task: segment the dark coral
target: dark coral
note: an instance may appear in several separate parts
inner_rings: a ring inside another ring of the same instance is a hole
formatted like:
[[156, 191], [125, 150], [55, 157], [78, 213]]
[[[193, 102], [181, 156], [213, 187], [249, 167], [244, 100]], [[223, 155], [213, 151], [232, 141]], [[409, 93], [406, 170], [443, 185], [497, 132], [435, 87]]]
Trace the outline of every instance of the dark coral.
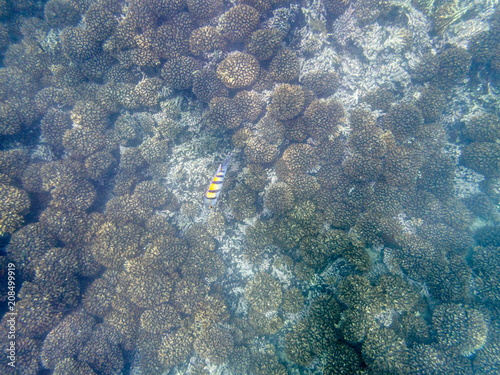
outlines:
[[73, 27], [66, 27], [62, 33], [61, 38], [63, 50], [69, 59], [71, 60], [80, 62], [88, 59], [97, 53], [99, 49], [98, 41], [94, 37], [88, 29]]
[[282, 302], [283, 294], [279, 282], [271, 276], [265, 273], [260, 273], [255, 276], [255, 278], [248, 282], [245, 288], [245, 297], [253, 308], [259, 313], [263, 313], [277, 309]]
[[302, 143], [297, 143], [289, 146], [283, 153], [282, 159], [286, 165], [289, 169], [291, 174], [297, 174], [304, 173], [308, 171], [317, 166], [318, 162], [318, 158], [316, 153], [316, 149], [312, 146], [308, 144]]
[[78, 358], [81, 363], [86, 363], [97, 373], [110, 374], [122, 370], [124, 366], [124, 360], [121, 348], [117, 345], [113, 329], [106, 325], [101, 324], [93, 331], [91, 336], [83, 348], [78, 354]]
[[201, 67], [198, 61], [188, 56], [179, 56], [181, 57], [174, 58], [166, 62], [161, 71], [161, 75], [167, 85], [175, 89], [187, 89], [191, 87], [193, 83], [193, 75], [194, 71], [199, 70]]
[[488, 142], [473, 142], [463, 148], [461, 161], [463, 165], [476, 171], [488, 177], [498, 176], [500, 173], [500, 146], [498, 143]]
[[264, 103], [259, 96], [255, 91], [251, 91], [241, 90], [235, 95], [234, 100], [237, 106], [241, 112], [244, 120], [252, 122], [256, 120], [262, 112], [264, 107]]
[[254, 163], [268, 163], [272, 162], [276, 158], [278, 154], [278, 150], [276, 146], [271, 144], [262, 138], [253, 136], [249, 139], [246, 144], [245, 150], [245, 154], [249, 162]]
[[497, 115], [490, 113], [485, 113], [478, 115], [474, 116], [468, 120], [465, 124], [464, 134], [467, 139], [472, 141], [481, 142], [492, 142], [495, 140], [500, 138], [500, 120]]
[[271, 211], [275, 215], [280, 215], [291, 209], [293, 205], [294, 199], [293, 195], [291, 190], [286, 183], [282, 182], [278, 182], [271, 185], [266, 191], [264, 199], [264, 203], [265, 207]]
[[74, 127], [65, 131], [63, 138], [63, 146], [68, 153], [75, 158], [84, 158], [104, 148], [106, 142], [103, 134], [90, 128], [82, 127]]
[[380, 110], [384, 112], [387, 112], [394, 101], [394, 93], [389, 90], [381, 88], [377, 88], [369, 92], [361, 99], [370, 106], [372, 110]]
[[[137, 98], [138, 103], [144, 106], [149, 107], [154, 107], [157, 105], [158, 101], [159, 92], [162, 87], [163, 83], [160, 78], [145, 78], [138, 83], [135, 87], [134, 91]], [[190, 80], [184, 75], [183, 77], [180, 77], [180, 80], [185, 82]]]
[[141, 243], [144, 230], [136, 225], [128, 224], [118, 226], [110, 222], [106, 222], [101, 227], [96, 234], [92, 242], [91, 251], [97, 261], [107, 267], [120, 267], [126, 259], [130, 259], [139, 255], [142, 251]]
[[227, 88], [214, 70], [208, 69], [204, 69], [200, 71], [194, 72], [193, 83], [193, 92], [198, 99], [206, 102], [210, 102], [213, 98], [218, 97], [224, 97], [228, 96], [228, 90]]
[[416, 103], [416, 105], [420, 110], [426, 123], [437, 121], [440, 116], [446, 104], [445, 99], [444, 92], [440, 89], [434, 85], [430, 85], [422, 90], [420, 93], [420, 96]]
[[180, 328], [177, 332], [163, 336], [158, 352], [158, 358], [165, 368], [169, 369], [174, 366], [183, 362], [189, 355], [192, 349], [194, 339], [191, 333], [185, 328]]
[[251, 34], [250, 38], [246, 44], [246, 47], [249, 53], [255, 56], [259, 61], [266, 60], [270, 59], [278, 49], [282, 40], [282, 36], [278, 30], [274, 29], [258, 29]]
[[296, 53], [289, 48], [284, 48], [278, 51], [271, 61], [269, 68], [269, 73], [271, 77], [278, 82], [289, 82], [293, 81], [298, 78], [300, 70], [300, 66], [298, 57]]
[[243, 220], [252, 217], [256, 212], [255, 204], [256, 200], [256, 192], [249, 188], [243, 183], [237, 185], [234, 189], [230, 191], [229, 196], [229, 205], [231, 209], [233, 214], [237, 220]]
[[306, 73], [301, 79], [302, 84], [313, 92], [319, 97], [326, 97], [334, 94], [337, 90], [340, 84], [340, 77], [335, 71], [331, 70], [313, 70]]
[[113, 13], [113, 7], [118, 7], [113, 2], [109, 2], [106, 4], [103, 2], [97, 2], [90, 5], [85, 14], [85, 22], [86, 28], [95, 39], [100, 42], [108, 38], [113, 32], [118, 23], [118, 22]]
[[299, 115], [305, 107], [306, 99], [304, 91], [301, 86], [297, 85], [285, 84], [278, 86], [271, 96], [271, 103], [268, 108], [270, 114], [280, 120], [290, 120]]
[[112, 165], [116, 164], [116, 160], [110, 152], [106, 151], [98, 151], [85, 159], [84, 163], [87, 174], [88, 177], [94, 180], [98, 180], [104, 177], [110, 169]]
[[12, 104], [5, 102], [0, 103], [0, 134], [5, 135], [12, 135], [18, 133], [21, 129], [21, 121], [18, 112]]
[[403, 141], [416, 135], [420, 128], [423, 126], [424, 120], [422, 113], [415, 105], [408, 103], [400, 103], [391, 107], [384, 119], [385, 124], [389, 130], [393, 133], [397, 140]]
[[218, 28], [223, 36], [232, 42], [241, 41], [245, 40], [257, 27], [259, 20], [259, 13], [252, 7], [248, 5], [238, 5], [233, 7], [219, 18]]
[[170, 196], [165, 187], [156, 181], [151, 180], [149, 181], [143, 181], [137, 185], [134, 191], [134, 195], [142, 205], [153, 208], [157, 208], [165, 205], [170, 198]]
[[258, 122], [256, 126], [257, 134], [271, 144], [279, 146], [284, 142], [285, 138], [285, 127], [283, 122], [271, 116], [265, 116]]
[[220, 0], [186, 0], [187, 6], [191, 15], [201, 23], [204, 21], [213, 17], [221, 11], [224, 3]]
[[408, 351], [404, 339], [397, 336], [391, 329], [385, 328], [370, 333], [363, 344], [362, 351], [363, 357], [371, 369], [372, 369], [376, 372], [389, 373], [403, 373], [407, 371], [408, 361]]
[[44, 141], [55, 147], [57, 149], [61, 149], [63, 145], [62, 144], [62, 140], [65, 133], [71, 126], [71, 119], [69, 115], [65, 112], [54, 108], [50, 108], [41, 121], [40, 125]]
[[243, 120], [237, 104], [234, 99], [223, 97], [215, 97], [210, 102], [210, 106], [209, 111], [206, 112], [204, 118], [209, 127], [215, 129], [226, 129], [228, 130], [237, 128]]
[[211, 52], [224, 50], [226, 46], [226, 41], [215, 27], [209, 26], [203, 26], [193, 31], [189, 39], [190, 50], [193, 55], [198, 56], [202, 55], [204, 53], [211, 53]]
[[81, 310], [79, 310], [69, 315], [55, 327], [50, 332], [45, 339], [43, 345], [41, 355], [42, 364], [46, 368], [53, 369], [59, 361], [77, 355], [83, 348], [86, 342], [91, 336], [95, 321], [92, 317]]
[[304, 116], [309, 134], [316, 140], [326, 140], [344, 120], [344, 110], [341, 104], [334, 100], [322, 100], [314, 100], [305, 111]]
[[44, 13], [45, 19], [48, 25], [52, 28], [63, 28], [67, 26], [75, 26], [79, 21], [81, 17], [79, 12], [77, 8], [72, 5], [69, 1], [65, 0], [49, 0], [45, 5], [44, 9]]
[[471, 55], [465, 49], [458, 47], [452, 47], [445, 50], [436, 56], [437, 61], [436, 72], [436, 80], [439, 86], [447, 88], [457, 83], [461, 79], [465, 78], [471, 66]]
[[449, 303], [440, 305], [434, 310], [432, 320], [434, 328], [436, 331], [439, 344], [443, 347], [449, 347], [464, 356], [470, 356], [483, 347], [486, 342], [488, 331], [487, 321], [483, 314], [479, 311], [461, 304], [452, 304]]
[[0, 234], [4, 235], [8, 233], [12, 233], [21, 226], [24, 220], [23, 215], [27, 213], [31, 206], [31, 201], [26, 191], [8, 185], [0, 184], [0, 207], [1, 205], [0, 214]]
[[208, 358], [211, 362], [218, 363], [226, 362], [234, 348], [234, 341], [229, 331], [225, 328], [218, 326], [214, 326], [201, 332], [194, 342], [194, 348], [199, 355], [204, 358]]

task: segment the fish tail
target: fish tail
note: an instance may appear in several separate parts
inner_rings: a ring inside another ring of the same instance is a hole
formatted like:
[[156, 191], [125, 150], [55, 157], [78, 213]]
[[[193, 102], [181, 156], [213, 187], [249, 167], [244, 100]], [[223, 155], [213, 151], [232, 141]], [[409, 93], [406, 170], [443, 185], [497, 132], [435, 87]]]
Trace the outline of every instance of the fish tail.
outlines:
[[228, 155], [222, 165], [222, 169], [224, 170], [228, 167], [227, 166], [229, 163], [232, 156], [232, 152], [229, 152]]

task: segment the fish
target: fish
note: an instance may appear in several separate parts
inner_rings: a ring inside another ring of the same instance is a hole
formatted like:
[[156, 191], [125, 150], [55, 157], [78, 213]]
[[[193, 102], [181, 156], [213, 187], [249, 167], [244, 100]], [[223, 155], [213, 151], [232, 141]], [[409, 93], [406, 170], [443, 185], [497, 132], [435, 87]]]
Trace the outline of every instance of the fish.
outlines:
[[232, 153], [230, 152], [223, 163], [219, 165], [219, 167], [217, 171], [213, 177], [205, 193], [204, 202], [204, 206], [208, 209], [212, 209], [215, 205], [217, 201], [219, 195], [222, 189], [224, 179], [227, 169], [229, 163], [232, 155]]

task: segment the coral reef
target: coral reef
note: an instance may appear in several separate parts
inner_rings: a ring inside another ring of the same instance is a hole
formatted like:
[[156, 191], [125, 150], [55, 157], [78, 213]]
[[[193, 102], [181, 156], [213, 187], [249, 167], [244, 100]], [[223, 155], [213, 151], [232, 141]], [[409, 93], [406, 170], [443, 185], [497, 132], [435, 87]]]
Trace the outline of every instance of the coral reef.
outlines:
[[[493, 1], [451, 2], [367, 0], [354, 1], [210, 0], [72, 0], [20, 1], [0, 0], [0, 197], [1, 301], [16, 299], [16, 374], [152, 374], [168, 373], [301, 374], [450, 374], [495, 373], [499, 367], [500, 227], [500, 124], [499, 120], [500, 14]], [[217, 206], [207, 211], [202, 205], [206, 182], [229, 152], [232, 156]], [[10, 316], [4, 307], [0, 316], [2, 332], [9, 332]], [[13, 373], [5, 356], [0, 359], [0, 373]], [[10, 342], [1, 336], [0, 348], [7, 353]]]

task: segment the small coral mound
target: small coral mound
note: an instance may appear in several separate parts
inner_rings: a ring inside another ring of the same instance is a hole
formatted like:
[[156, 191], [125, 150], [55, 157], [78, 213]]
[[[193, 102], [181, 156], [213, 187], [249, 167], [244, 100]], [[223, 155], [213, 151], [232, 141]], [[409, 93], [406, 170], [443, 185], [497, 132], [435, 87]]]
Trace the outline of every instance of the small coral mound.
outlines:
[[234, 52], [217, 65], [217, 77], [229, 88], [242, 88], [252, 86], [259, 76], [260, 68], [258, 61], [252, 55], [241, 52]]
[[312, 70], [305, 74], [301, 79], [301, 83], [306, 87], [312, 91], [319, 97], [326, 97], [334, 94], [337, 90], [340, 84], [340, 78], [338, 74], [332, 70]]
[[271, 103], [268, 108], [270, 114], [280, 120], [288, 120], [292, 119], [300, 114], [304, 108], [306, 99], [304, 91], [302, 87], [298, 85], [283, 84], [283, 85], [278, 86], [271, 96]]
[[291, 190], [286, 183], [282, 182], [278, 182], [271, 185], [266, 191], [264, 199], [264, 203], [265, 207], [271, 211], [275, 215], [280, 215], [291, 209], [293, 205], [293, 195]]
[[162, 339], [160, 347], [158, 351], [158, 358], [165, 368], [168, 369], [183, 362], [189, 355], [192, 349], [194, 339], [190, 332], [185, 328], [180, 328], [177, 332], [164, 335]]
[[453, 47], [443, 51], [443, 52], [436, 56], [437, 61], [436, 74], [436, 82], [443, 87], [449, 87], [457, 83], [460, 79], [464, 79], [469, 70], [471, 65], [471, 56], [465, 49], [457, 47]]
[[466, 137], [468, 139], [479, 142], [492, 142], [495, 140], [500, 138], [500, 120], [498, 116], [494, 114], [488, 113], [478, 115], [474, 116], [467, 121], [466, 120], [464, 134]]
[[187, 56], [179, 56], [181, 57], [174, 58], [166, 62], [162, 69], [161, 74], [162, 77], [165, 81], [165, 83], [175, 89], [181, 90], [182, 89], [187, 89], [191, 87], [193, 83], [193, 73], [201, 68], [199, 62], [191, 57]]
[[246, 45], [248, 52], [255, 56], [260, 61], [264, 60], [268, 60], [278, 49], [282, 39], [282, 36], [278, 30], [274, 29], [260, 29], [253, 32], [249, 40]]
[[474, 142], [464, 147], [461, 162], [467, 167], [473, 169], [482, 174], [488, 177], [498, 176], [500, 173], [500, 146], [498, 143], [488, 142]]
[[201, 357], [206, 358], [215, 363], [222, 363], [227, 361], [234, 348], [233, 338], [228, 330], [219, 326], [213, 326], [205, 330], [198, 336], [194, 342], [194, 347], [196, 351]]
[[245, 154], [250, 163], [269, 163], [273, 161], [277, 157], [278, 153], [278, 148], [260, 137], [251, 137], [246, 143]]
[[75, 356], [83, 349], [85, 343], [91, 336], [93, 327], [95, 326], [95, 320], [89, 315], [83, 311], [79, 310], [69, 315], [55, 327], [48, 334], [44, 341], [41, 354], [42, 365], [46, 368], [53, 369], [60, 360]]
[[0, 235], [4, 235], [10, 233], [12, 233], [22, 225], [24, 219], [23, 215], [29, 211], [31, 204], [28, 194], [24, 190], [8, 185], [0, 184]]
[[423, 89], [417, 102], [416, 101], [416, 105], [420, 110], [426, 123], [432, 122], [437, 120], [441, 114], [445, 106], [445, 99], [443, 91], [436, 87], [431, 85]]
[[198, 56], [203, 55], [201, 54], [225, 49], [226, 43], [222, 35], [218, 32], [216, 28], [211, 26], [204, 26], [193, 31], [189, 39], [190, 50], [193, 55]]
[[240, 91], [235, 95], [234, 100], [237, 106], [241, 112], [244, 119], [248, 121], [254, 121], [258, 118], [262, 111], [264, 106], [263, 102], [259, 96], [255, 91]]
[[216, 97], [224, 97], [228, 96], [228, 89], [218, 77], [216, 71], [209, 69], [203, 69], [203, 70], [194, 72], [193, 85], [193, 92], [199, 100], [206, 102], [210, 102], [210, 100]]
[[305, 111], [304, 116], [308, 132], [315, 140], [324, 140], [328, 138], [344, 120], [344, 110], [341, 104], [334, 100], [327, 100], [322, 99], [318, 100], [314, 100]]
[[403, 141], [416, 135], [417, 133], [424, 123], [424, 119], [421, 111], [417, 107], [412, 104], [406, 103], [400, 103], [395, 105], [390, 109], [385, 118], [385, 124], [398, 140]]
[[242, 118], [237, 104], [234, 99], [223, 97], [215, 97], [210, 101], [209, 110], [205, 114], [204, 119], [209, 127], [215, 129], [235, 129], [241, 124]]
[[451, 348], [458, 351], [462, 356], [470, 356], [485, 345], [488, 333], [488, 327], [486, 319], [480, 311], [461, 304], [453, 304], [447, 303], [439, 306], [434, 310], [432, 319], [434, 328], [436, 330], [438, 340], [441, 346]]
[[290, 170], [292, 174], [304, 173], [310, 170], [315, 167], [318, 163], [318, 159], [315, 148], [308, 144], [300, 143], [290, 145], [284, 152], [282, 159]]
[[275, 81], [280, 82], [290, 82], [294, 80], [298, 77], [300, 70], [300, 66], [298, 57], [296, 53], [289, 48], [283, 48], [277, 53], [271, 61], [269, 68], [269, 74]]
[[262, 314], [267, 313], [265, 312], [276, 310], [282, 302], [282, 291], [279, 282], [267, 273], [258, 273], [253, 280], [249, 281], [245, 288], [245, 297], [249, 302], [253, 309]]
[[259, 14], [253, 7], [246, 5], [237, 5], [232, 8], [221, 16], [219, 20], [218, 29], [225, 38], [232, 42], [242, 41], [248, 37], [257, 27], [259, 20]]

